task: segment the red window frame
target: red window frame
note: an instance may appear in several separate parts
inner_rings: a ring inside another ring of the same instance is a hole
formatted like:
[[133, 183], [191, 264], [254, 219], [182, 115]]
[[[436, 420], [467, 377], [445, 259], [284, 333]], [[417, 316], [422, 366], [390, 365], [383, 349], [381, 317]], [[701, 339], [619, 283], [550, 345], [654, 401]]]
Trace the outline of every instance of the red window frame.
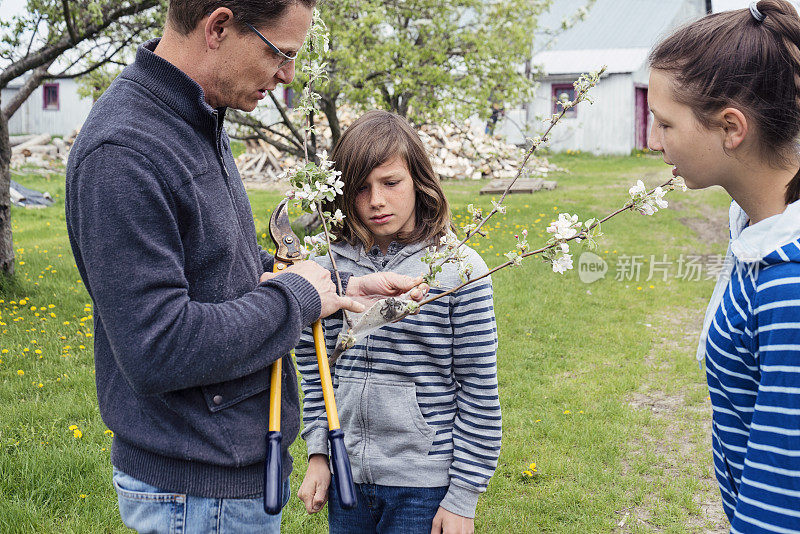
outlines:
[[[552, 84], [552, 90], [551, 94], [552, 100], [552, 114], [558, 114], [562, 111], [562, 107], [558, 103], [559, 99], [558, 98], [559, 94], [566, 91], [570, 95], [570, 100], [574, 100], [575, 96], [575, 87], [571, 84]], [[571, 107], [573, 108], [568, 109], [564, 117], [567, 118], [577, 118], [577, 106]]]
[[[60, 92], [58, 83], [47, 83], [43, 85], [43, 110], [51, 110], [58, 111], [60, 108]], [[47, 100], [48, 89], [55, 89], [55, 105], [48, 105], [48, 98]]]

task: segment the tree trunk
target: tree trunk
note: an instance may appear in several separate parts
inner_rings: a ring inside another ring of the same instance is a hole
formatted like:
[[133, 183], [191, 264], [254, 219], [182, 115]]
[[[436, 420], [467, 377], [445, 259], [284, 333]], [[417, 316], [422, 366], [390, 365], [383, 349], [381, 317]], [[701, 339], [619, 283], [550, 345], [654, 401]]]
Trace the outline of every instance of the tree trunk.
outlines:
[[336, 146], [341, 136], [341, 127], [337, 113], [337, 107], [336, 102], [338, 98], [338, 94], [323, 94], [321, 101], [321, 108], [328, 121], [331, 133], [331, 150]]
[[9, 135], [8, 120], [0, 111], [0, 276], [14, 276], [14, 255], [10, 209], [11, 205], [10, 196], [10, 169], [11, 151]]
[[12, 97], [9, 102], [2, 111], [6, 119], [10, 119], [14, 114], [30, 96], [41, 84], [48, 74], [48, 69], [53, 62], [52, 60], [33, 70], [24, 84]]

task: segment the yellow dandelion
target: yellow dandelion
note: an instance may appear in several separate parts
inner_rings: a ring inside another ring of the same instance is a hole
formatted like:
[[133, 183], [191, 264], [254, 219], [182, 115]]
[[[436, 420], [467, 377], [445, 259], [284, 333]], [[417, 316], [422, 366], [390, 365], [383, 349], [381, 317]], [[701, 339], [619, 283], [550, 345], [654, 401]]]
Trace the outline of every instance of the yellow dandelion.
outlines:
[[82, 433], [79, 429], [75, 429], [74, 431], [73, 429], [73, 434], [74, 438], [79, 439], [82, 437]]
[[76, 430], [78, 428], [76, 424], [75, 426], [74, 424], [68, 427], [69, 430], [72, 431]]
[[570, 414], [571, 413], [570, 410], [566, 410], [562, 413], [566, 414]]
[[23, 376], [25, 374], [23, 370], [22, 371], [21, 369], [17, 371], [17, 373], [19, 376]]
[[38, 383], [38, 388], [42, 388], [43, 387], [43, 383], [39, 382], [41, 383]]
[[537, 466], [535, 462], [532, 462], [529, 466], [529, 470], [534, 473], [537, 471]]
[[524, 473], [523, 474], [528, 477], [532, 477], [533, 475], [532, 471], [526, 470], [522, 472]]
[[84, 499], [88, 496], [85, 494], [80, 494], [80, 496], [78, 496], [82, 499]]

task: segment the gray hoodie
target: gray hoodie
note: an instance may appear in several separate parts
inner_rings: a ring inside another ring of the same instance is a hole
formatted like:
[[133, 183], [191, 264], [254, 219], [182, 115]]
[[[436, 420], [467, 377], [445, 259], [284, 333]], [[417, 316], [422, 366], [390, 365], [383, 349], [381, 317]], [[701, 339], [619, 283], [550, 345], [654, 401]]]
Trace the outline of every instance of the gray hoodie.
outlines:
[[[384, 327], [360, 342], [341, 356], [332, 370], [336, 401], [355, 482], [408, 487], [449, 487], [441, 506], [458, 515], [474, 517], [477, 501], [495, 470], [501, 442], [501, 415], [498, 392], [496, 364], [497, 334], [493, 305], [491, 281], [488, 277], [421, 308], [420, 313]], [[328, 454], [327, 422], [311, 333], [306, 329], [296, 350], [298, 369], [302, 373], [304, 429], [301, 436], [307, 441], [308, 454]], [[356, 276], [376, 272], [377, 268], [361, 246], [355, 247], [342, 243], [332, 246], [338, 268]], [[382, 270], [415, 276], [425, 273], [427, 267], [420, 260], [425, 244], [412, 244], [404, 247], [388, 259]], [[455, 266], [449, 263], [437, 277], [441, 287], [431, 288], [431, 296], [461, 284]], [[342, 318], [328, 318], [323, 322], [328, 350], [330, 355], [342, 326]], [[487, 272], [486, 264], [474, 250], [468, 248], [468, 260], [474, 267], [473, 278]], [[328, 268], [328, 256], [314, 259]]]

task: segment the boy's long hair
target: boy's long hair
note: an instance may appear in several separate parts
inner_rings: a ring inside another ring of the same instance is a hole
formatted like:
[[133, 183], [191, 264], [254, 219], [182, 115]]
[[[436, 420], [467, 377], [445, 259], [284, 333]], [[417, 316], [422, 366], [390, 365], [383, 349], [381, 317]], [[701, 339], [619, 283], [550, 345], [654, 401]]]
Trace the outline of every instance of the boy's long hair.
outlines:
[[334, 227], [332, 232], [338, 240], [343, 240], [353, 246], [360, 242], [367, 250], [375, 244], [372, 235], [356, 213], [355, 199], [359, 189], [373, 170], [398, 155], [404, 161], [413, 180], [415, 195], [415, 227], [410, 233], [397, 235], [397, 241], [403, 243], [425, 242], [435, 245], [450, 227], [449, 206], [433, 168], [417, 133], [405, 119], [390, 112], [376, 110], [365, 113], [348, 128], [335, 146], [331, 158], [335, 169], [342, 172], [341, 178], [344, 183], [343, 195], [337, 196], [332, 205], [325, 207], [330, 210], [341, 209], [345, 216], [343, 227]]
[[[800, 19], [794, 7], [786, 0], [760, 0], [756, 9], [766, 17], [760, 23], [748, 9], [716, 13], [684, 26], [658, 44], [651, 53], [649, 60], [651, 68], [665, 71], [675, 76], [673, 95], [677, 101], [690, 107], [698, 121], [707, 128], [723, 126], [714, 123], [713, 116], [727, 106], [737, 107], [754, 123], [761, 152], [770, 164], [780, 167], [798, 163], [797, 137], [800, 131]], [[800, 170], [788, 185], [785, 198], [787, 204], [800, 199]]]

